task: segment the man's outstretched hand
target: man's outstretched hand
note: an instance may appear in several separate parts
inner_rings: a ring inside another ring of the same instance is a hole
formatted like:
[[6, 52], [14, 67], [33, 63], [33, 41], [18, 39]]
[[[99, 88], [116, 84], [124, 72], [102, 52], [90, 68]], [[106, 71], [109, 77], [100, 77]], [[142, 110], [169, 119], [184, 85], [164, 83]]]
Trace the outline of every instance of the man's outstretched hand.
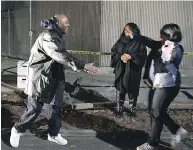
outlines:
[[100, 73], [100, 69], [94, 66], [93, 67], [93, 63], [89, 63], [85, 64], [85, 66], [83, 70], [87, 73], [91, 75], [98, 75]]

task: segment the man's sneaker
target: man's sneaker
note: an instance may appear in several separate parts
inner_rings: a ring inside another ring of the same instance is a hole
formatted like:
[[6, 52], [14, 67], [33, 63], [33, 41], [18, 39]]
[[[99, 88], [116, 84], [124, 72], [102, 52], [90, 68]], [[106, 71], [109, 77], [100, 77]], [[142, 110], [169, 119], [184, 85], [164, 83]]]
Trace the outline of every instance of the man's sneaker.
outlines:
[[153, 147], [147, 143], [146, 143], [142, 144], [142, 145], [137, 147], [137, 150], [158, 150], [158, 147]]
[[54, 142], [61, 145], [66, 145], [68, 143], [67, 140], [62, 137], [61, 134], [59, 134], [56, 136], [50, 136], [48, 133], [48, 140], [52, 142]]
[[17, 131], [15, 127], [12, 127], [11, 131], [10, 142], [11, 146], [17, 148], [19, 145], [20, 136], [23, 135]]
[[177, 147], [175, 146], [181, 142], [181, 141], [187, 137], [188, 133], [184, 128], [180, 127], [177, 131], [175, 135], [173, 135], [173, 137], [171, 141], [171, 145], [174, 147]]

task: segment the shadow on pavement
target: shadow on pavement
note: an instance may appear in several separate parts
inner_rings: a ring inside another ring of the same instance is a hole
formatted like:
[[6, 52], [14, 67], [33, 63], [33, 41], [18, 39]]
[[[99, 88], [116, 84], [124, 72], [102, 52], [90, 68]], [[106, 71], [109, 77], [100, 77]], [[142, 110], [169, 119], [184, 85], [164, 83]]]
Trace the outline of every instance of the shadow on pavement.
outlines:
[[17, 116], [9, 111], [9, 110], [2, 106], [1, 109], [1, 120], [2, 118], [1, 125], [1, 138], [4, 143], [8, 146], [11, 147], [10, 142], [10, 134], [11, 128], [12, 128], [14, 124], [14, 120], [19, 118], [17, 117], [19, 116]]
[[74, 98], [75, 98], [83, 102], [105, 102], [110, 101], [110, 100], [103, 96], [98, 92], [90, 89], [85, 89], [81, 87], [81, 84], [82, 78], [78, 78], [73, 84], [68, 83], [70, 82], [65, 82], [65, 91], [70, 94], [71, 97]]
[[[147, 141], [147, 133], [143, 132], [145, 131], [128, 129], [117, 124], [114, 121], [107, 118], [86, 113], [78, 111], [73, 111], [69, 112], [62, 112], [62, 114], [61, 119], [64, 120], [68, 124], [81, 130], [82, 129], [91, 129], [97, 132], [96, 137], [101, 140], [117, 147], [121, 149], [135, 149], [138, 145], [142, 144]], [[40, 127], [46, 124], [44, 119], [41, 120], [36, 122], [37, 127], [36, 130], [34, 133], [36, 133], [36, 136], [42, 139], [45, 139], [47, 132], [46, 130], [38, 129]]]
[[182, 93], [188, 97], [188, 99], [192, 99], [193, 101], [193, 96], [187, 91], [181, 91]]

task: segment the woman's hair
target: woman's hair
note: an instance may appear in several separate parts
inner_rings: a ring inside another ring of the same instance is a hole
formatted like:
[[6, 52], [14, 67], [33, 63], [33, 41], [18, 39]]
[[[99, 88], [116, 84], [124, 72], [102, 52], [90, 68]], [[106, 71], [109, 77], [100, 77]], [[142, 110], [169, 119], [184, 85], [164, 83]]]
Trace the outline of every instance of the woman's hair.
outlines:
[[180, 42], [182, 39], [182, 35], [180, 27], [176, 24], [170, 23], [171, 24], [166, 24], [162, 27], [160, 31], [160, 35], [163, 35], [169, 37], [169, 40], [175, 42]]
[[121, 37], [125, 37], [125, 35], [124, 30], [126, 26], [129, 26], [131, 30], [133, 33], [133, 35], [137, 35], [135, 36], [140, 35], [140, 30], [138, 26], [134, 23], [131, 22], [126, 24], [120, 37], [121, 39]]

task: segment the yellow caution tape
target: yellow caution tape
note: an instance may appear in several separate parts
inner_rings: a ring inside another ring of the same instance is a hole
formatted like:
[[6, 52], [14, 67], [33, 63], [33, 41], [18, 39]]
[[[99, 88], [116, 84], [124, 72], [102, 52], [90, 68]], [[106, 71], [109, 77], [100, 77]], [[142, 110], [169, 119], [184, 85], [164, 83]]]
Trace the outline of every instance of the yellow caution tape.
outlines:
[[[69, 53], [74, 54], [90, 55], [111, 55], [111, 53], [109, 52], [97, 52], [82, 50], [67, 50]], [[184, 55], [187, 56], [193, 56], [193, 52], [184, 52]]]
[[184, 52], [184, 55], [191, 56], [193, 55], [193, 52]]
[[74, 54], [78, 54], [91, 55], [111, 55], [111, 53], [107, 52], [99, 52], [87, 51], [79, 50], [81, 51], [71, 50], [67, 50], [69, 53]]

